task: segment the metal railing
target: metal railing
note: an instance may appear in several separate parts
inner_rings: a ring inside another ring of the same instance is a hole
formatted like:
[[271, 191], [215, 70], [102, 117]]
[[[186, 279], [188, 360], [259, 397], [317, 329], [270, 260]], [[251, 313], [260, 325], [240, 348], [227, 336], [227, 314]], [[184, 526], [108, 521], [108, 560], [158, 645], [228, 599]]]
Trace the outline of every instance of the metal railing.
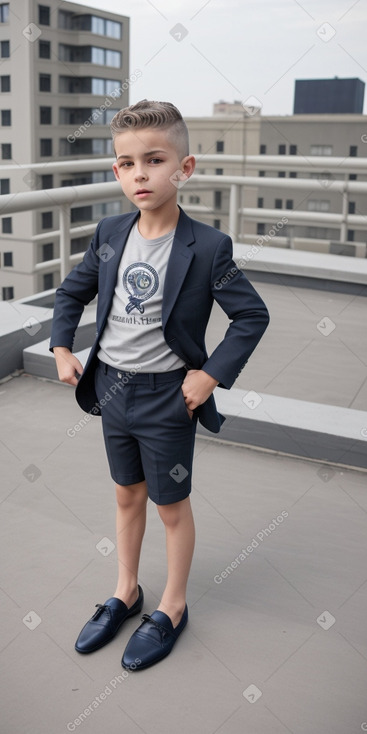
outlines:
[[[367, 230], [367, 215], [349, 213], [349, 198], [351, 194], [367, 194], [367, 181], [350, 181], [347, 177], [351, 172], [367, 176], [367, 158], [347, 158], [287, 156], [266, 156], [206, 155], [197, 157], [197, 165], [224, 164], [240, 164], [251, 169], [292, 171], [321, 174], [325, 178], [286, 178], [243, 175], [239, 176], [195, 174], [184, 184], [186, 191], [229, 189], [229, 230], [234, 241], [239, 240], [241, 216], [250, 221], [275, 222], [283, 212], [292, 225], [320, 225], [339, 229], [341, 243], [346, 240], [348, 227], [353, 227], [363, 231]], [[60, 257], [34, 266], [37, 271], [51, 266], [60, 266], [61, 280], [68, 273], [71, 264], [82, 257], [83, 253], [71, 255], [71, 236], [90, 234], [95, 230], [95, 223], [71, 228], [71, 208], [80, 204], [117, 200], [121, 195], [119, 182], [106, 182], [8, 194], [0, 197], [0, 216], [26, 211], [57, 207], [59, 214], [59, 229], [45, 234], [37, 234], [31, 238], [33, 242], [60, 238]], [[341, 194], [341, 212], [328, 212], [240, 207], [241, 190], [249, 187], [261, 190], [269, 188], [319, 192], [326, 189]], [[41, 174], [48, 172], [56, 173], [110, 170], [113, 162], [111, 158], [65, 161], [17, 166], [0, 166], [0, 175], [31, 170]], [[343, 175], [342, 179], [326, 179], [326, 174]], [[195, 212], [196, 206], [185, 205], [185, 210]], [[206, 210], [214, 215], [216, 210]]]

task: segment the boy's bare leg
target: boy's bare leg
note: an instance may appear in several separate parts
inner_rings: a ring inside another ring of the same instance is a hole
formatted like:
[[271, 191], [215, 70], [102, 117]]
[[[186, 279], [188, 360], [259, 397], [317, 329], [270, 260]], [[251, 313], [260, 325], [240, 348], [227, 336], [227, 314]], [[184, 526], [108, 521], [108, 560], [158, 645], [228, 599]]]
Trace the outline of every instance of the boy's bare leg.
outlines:
[[180, 621], [186, 604], [186, 589], [195, 543], [195, 530], [190, 498], [185, 499], [176, 503], [158, 506], [158, 512], [165, 526], [166, 536], [167, 565], [168, 569], [167, 582], [161, 601], [157, 609], [163, 612], [169, 616], [175, 628]]
[[136, 601], [138, 597], [137, 578], [141, 547], [146, 525], [146, 506], [148, 496], [146, 482], [142, 482], [125, 486], [116, 484], [116, 495], [117, 503], [116, 526], [118, 564], [118, 579], [117, 586], [114, 596], [121, 599], [129, 609]]

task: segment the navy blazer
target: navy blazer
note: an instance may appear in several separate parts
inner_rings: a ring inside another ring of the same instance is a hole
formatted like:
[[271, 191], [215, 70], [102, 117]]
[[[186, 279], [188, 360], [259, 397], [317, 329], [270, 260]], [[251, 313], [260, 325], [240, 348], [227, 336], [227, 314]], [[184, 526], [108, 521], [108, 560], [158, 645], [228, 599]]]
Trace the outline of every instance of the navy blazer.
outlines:
[[[188, 369], [203, 369], [219, 382], [219, 386], [229, 389], [236, 379], [267, 328], [269, 316], [266, 306], [246, 277], [237, 267], [232, 258], [232, 242], [229, 236], [209, 226], [191, 219], [181, 209], [165, 277], [162, 311], [162, 326], [164, 337], [170, 349], [184, 361]], [[119, 264], [131, 228], [138, 217], [139, 212], [105, 218], [99, 222], [93, 239], [81, 263], [74, 268], [56, 291], [56, 297], [50, 347], [63, 346], [72, 349], [75, 332], [84, 308], [98, 294], [97, 317], [97, 333], [84, 370], [76, 389], [76, 398], [83, 411], [99, 414], [98, 400], [95, 392], [94, 379], [100, 338], [106, 325], [114, 294]], [[205, 346], [205, 334], [214, 299], [231, 320], [223, 339], [209, 358]], [[209, 431], [217, 433], [224, 419], [217, 411], [213, 395], [195, 410], [199, 420]]]

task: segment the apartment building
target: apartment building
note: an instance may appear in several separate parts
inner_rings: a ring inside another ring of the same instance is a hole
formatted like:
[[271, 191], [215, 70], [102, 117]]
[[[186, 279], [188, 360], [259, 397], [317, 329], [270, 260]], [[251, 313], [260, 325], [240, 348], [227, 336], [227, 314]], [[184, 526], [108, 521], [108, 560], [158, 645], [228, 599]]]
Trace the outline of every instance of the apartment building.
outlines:
[[[284, 215], [289, 210], [338, 213], [342, 211], [342, 194], [333, 191], [332, 184], [333, 179], [367, 181], [367, 176], [353, 171], [353, 163], [356, 157], [367, 158], [367, 116], [360, 114], [315, 114], [284, 116], [263, 116], [258, 113], [253, 116], [238, 112], [238, 103], [234, 103], [235, 110], [226, 115], [219, 115], [217, 106], [213, 117], [187, 119], [192, 152], [197, 158], [197, 173], [218, 174], [218, 185], [192, 187], [189, 182], [180, 192], [179, 200], [183, 207], [187, 207], [193, 215], [218, 228], [228, 232], [229, 187], [220, 186], [220, 175], [242, 175], [289, 179], [289, 187], [244, 188], [240, 207], [258, 207], [258, 221], [242, 219], [241, 239], [245, 241], [254, 236], [265, 234], [272, 225], [261, 220], [261, 209], [280, 209]], [[295, 156], [294, 170], [284, 170], [279, 161], [279, 170], [267, 170], [264, 157], [264, 166], [256, 168], [242, 162], [222, 163], [220, 157], [226, 155]], [[324, 240], [339, 240], [340, 232], [337, 228], [309, 224], [301, 226], [284, 227], [281, 234], [286, 236]], [[332, 172], [325, 166], [324, 170], [315, 170], [318, 156], [327, 157], [339, 157], [350, 161], [351, 171]], [[363, 194], [357, 194], [348, 201], [348, 213], [367, 215], [367, 203]], [[294, 187], [293, 180], [297, 178], [315, 178], [315, 187], [313, 191], [302, 191]], [[367, 231], [348, 227], [347, 242], [367, 242]], [[297, 169], [297, 159], [314, 161], [315, 172], [305, 172]], [[217, 155], [215, 163], [207, 164], [201, 157], [206, 154]]]
[[[54, 161], [73, 161], [90, 158], [105, 158], [113, 154], [108, 124], [117, 110], [129, 104], [129, 88], [133, 80], [129, 78], [129, 18], [73, 3], [50, 0], [41, 4], [35, 0], [12, 0], [7, 3], [0, 3], [0, 153], [0, 194], [4, 194], [113, 180], [113, 171], [87, 172], [80, 170], [65, 174], [53, 172]], [[59, 268], [51, 263], [59, 254], [59, 241], [55, 231], [59, 226], [57, 208], [53, 206], [50, 190], [50, 204], [45, 210], [2, 216], [0, 226], [0, 297], [4, 300], [18, 298], [57, 286], [60, 281]], [[102, 204], [74, 207], [71, 212], [72, 226], [98, 221], [103, 216], [122, 212], [122, 197], [118, 200]], [[31, 163], [48, 163], [50, 169], [40, 175], [20, 170], [17, 166]], [[85, 250], [91, 237], [81, 233], [72, 239], [72, 254]], [[35, 269], [36, 264], [49, 262], [50, 266], [39, 271]], [[13, 166], [11, 172], [4, 169], [9, 165]]]

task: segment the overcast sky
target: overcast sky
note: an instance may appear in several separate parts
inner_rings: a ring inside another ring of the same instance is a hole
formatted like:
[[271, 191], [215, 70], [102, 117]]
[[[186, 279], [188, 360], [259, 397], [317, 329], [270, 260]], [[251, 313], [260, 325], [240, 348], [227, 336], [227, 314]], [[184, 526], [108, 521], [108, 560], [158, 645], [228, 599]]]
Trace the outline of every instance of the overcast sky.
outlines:
[[140, 68], [141, 78], [131, 86], [130, 104], [144, 98], [171, 101], [187, 116], [211, 115], [213, 103], [222, 99], [228, 101], [238, 100], [245, 101], [254, 96], [262, 105], [262, 114], [293, 114], [294, 80], [310, 78], [355, 77], [367, 81], [366, 25], [367, 15], [366, 0], [178, 0], [102, 0], [79, 0], [79, 4], [118, 13], [130, 17], [130, 72]]

